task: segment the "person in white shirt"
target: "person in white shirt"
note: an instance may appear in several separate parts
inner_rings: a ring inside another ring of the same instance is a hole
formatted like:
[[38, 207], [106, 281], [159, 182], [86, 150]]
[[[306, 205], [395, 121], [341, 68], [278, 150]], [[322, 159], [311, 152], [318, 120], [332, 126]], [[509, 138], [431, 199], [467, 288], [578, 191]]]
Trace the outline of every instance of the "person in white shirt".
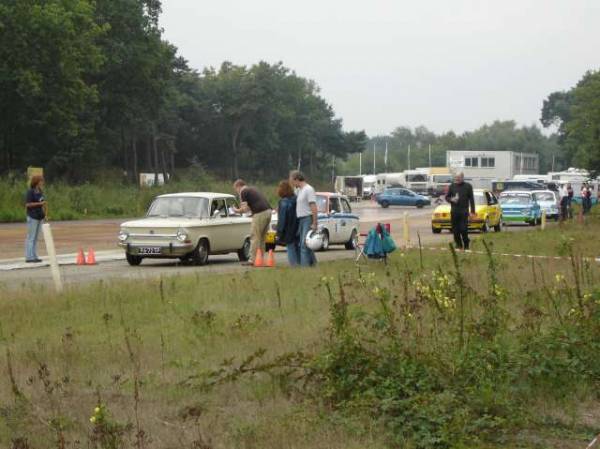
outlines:
[[569, 192], [566, 184], [562, 184], [559, 189], [559, 197], [560, 211], [561, 221], [566, 220], [569, 216], [569, 202], [570, 204]]
[[300, 252], [300, 266], [314, 266], [317, 262], [314, 252], [306, 246], [305, 240], [307, 235], [311, 229], [316, 231], [317, 227], [318, 211], [316, 203], [316, 196], [314, 188], [307, 183], [304, 174], [296, 170], [290, 173], [290, 182], [297, 190], [296, 213], [298, 221], [298, 225]]

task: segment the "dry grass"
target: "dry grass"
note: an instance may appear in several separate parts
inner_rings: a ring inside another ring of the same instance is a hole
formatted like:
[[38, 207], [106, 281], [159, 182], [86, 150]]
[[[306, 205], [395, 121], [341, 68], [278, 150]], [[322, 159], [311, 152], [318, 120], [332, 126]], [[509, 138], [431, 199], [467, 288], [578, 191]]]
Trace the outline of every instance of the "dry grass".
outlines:
[[[101, 283], [71, 290], [59, 297], [42, 288], [16, 293], [0, 292], [1, 355], [3, 368], [0, 374], [0, 447], [18, 447], [14, 441], [27, 441], [29, 448], [87, 447], [95, 425], [88, 421], [99, 401], [107, 406], [112, 422], [133, 425], [126, 435], [124, 447], [167, 448], [284, 448], [349, 449], [387, 447], [378, 423], [347, 419], [342, 422], [315, 403], [284, 394], [274, 379], [260, 373], [206, 392], [188, 380], [218, 367], [225, 359], [239, 362], [262, 347], [270, 358], [283, 353], [318, 348], [327, 336], [330, 303], [321, 281], [322, 276], [347, 279], [350, 283], [347, 300], [352, 304], [371, 307], [372, 298], [351, 282], [359, 275], [351, 261], [322, 264], [318, 270], [279, 269], [234, 275], [195, 275], [153, 281]], [[525, 292], [535, 291], [553, 283], [556, 273], [561, 273], [569, 283], [574, 278], [570, 264], [563, 261], [500, 260], [499, 281], [509, 292], [514, 313], [519, 313]], [[379, 284], [400, 292], [406, 270], [418, 271], [419, 256], [417, 250], [408, 254], [395, 254], [389, 267], [374, 263], [364, 267]], [[475, 290], [487, 288], [484, 257], [461, 256], [467, 282]], [[451, 267], [450, 255], [426, 253], [423, 262], [426, 271]], [[592, 401], [587, 409], [574, 411], [570, 425], [590, 425], [587, 415], [597, 416], [598, 404]], [[600, 270], [590, 265], [586, 272], [589, 286], [596, 285]], [[530, 241], [526, 233], [511, 236], [511, 245]], [[537, 447], [537, 439], [524, 437], [523, 447]], [[551, 416], [565, 405], [554, 405], [544, 412]], [[503, 236], [490, 236], [499, 247], [506, 244]], [[6, 354], [10, 354], [13, 380], [9, 374]], [[140, 388], [138, 401], [135, 392], [136, 384]]]

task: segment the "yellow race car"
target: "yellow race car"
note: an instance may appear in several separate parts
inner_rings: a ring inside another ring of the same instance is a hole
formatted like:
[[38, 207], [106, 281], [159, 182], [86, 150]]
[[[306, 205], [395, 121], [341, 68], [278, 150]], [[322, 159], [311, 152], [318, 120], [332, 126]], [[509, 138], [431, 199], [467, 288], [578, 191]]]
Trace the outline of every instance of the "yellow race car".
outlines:
[[[491, 191], [484, 189], [474, 189], [474, 196], [477, 218], [469, 218], [469, 231], [476, 231], [487, 232], [493, 228], [495, 232], [500, 232], [502, 228], [502, 211], [497, 198]], [[447, 202], [436, 207], [433, 213], [431, 224], [433, 233], [441, 233], [443, 229], [451, 230], [451, 206]]]

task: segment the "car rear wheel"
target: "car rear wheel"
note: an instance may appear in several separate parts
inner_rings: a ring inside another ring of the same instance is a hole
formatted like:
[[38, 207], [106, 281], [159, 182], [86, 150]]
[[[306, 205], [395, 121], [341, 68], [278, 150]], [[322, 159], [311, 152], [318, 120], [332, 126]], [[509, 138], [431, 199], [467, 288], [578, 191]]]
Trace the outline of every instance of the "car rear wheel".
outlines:
[[126, 253], [126, 259], [130, 266], [139, 266], [141, 263], [143, 259], [143, 257]]
[[536, 225], [536, 221], [537, 221], [535, 218], [533, 219], [527, 223], [531, 226], [535, 226]]
[[440, 234], [442, 231], [442, 229], [437, 229], [432, 227], [432, 233], [436, 234]]
[[350, 237], [349, 241], [345, 243], [345, 249], [349, 250], [353, 250], [357, 247], [358, 241], [358, 235], [356, 229], [353, 229]]
[[[242, 247], [242, 248], [237, 251], [238, 257], [240, 262], [245, 262], [249, 260], [250, 256], [250, 246], [251, 246], [249, 238], [246, 238]], [[267, 252], [269, 249], [267, 244], [267, 246]]]
[[389, 203], [388, 201], [384, 200], [382, 202], [381, 200], [381, 204], [380, 202], [382, 208], [388, 208], [390, 204]]
[[329, 239], [329, 235], [327, 230], [324, 230], [323, 233], [323, 245], [322, 243], [321, 251], [327, 251], [329, 248], [329, 243], [330, 245]]
[[209, 251], [209, 242], [205, 239], [201, 239], [197, 246], [191, 254], [191, 259], [195, 265], [205, 265], [208, 263]]

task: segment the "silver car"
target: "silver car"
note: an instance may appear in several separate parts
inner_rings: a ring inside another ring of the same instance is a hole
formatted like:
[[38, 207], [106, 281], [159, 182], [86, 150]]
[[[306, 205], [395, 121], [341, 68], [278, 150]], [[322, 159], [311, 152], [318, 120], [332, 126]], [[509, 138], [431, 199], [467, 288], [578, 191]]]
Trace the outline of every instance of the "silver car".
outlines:
[[532, 192], [541, 208], [542, 212], [545, 212], [547, 218], [557, 220], [559, 219], [560, 210], [559, 205], [559, 201], [556, 192], [549, 190], [537, 190]]

